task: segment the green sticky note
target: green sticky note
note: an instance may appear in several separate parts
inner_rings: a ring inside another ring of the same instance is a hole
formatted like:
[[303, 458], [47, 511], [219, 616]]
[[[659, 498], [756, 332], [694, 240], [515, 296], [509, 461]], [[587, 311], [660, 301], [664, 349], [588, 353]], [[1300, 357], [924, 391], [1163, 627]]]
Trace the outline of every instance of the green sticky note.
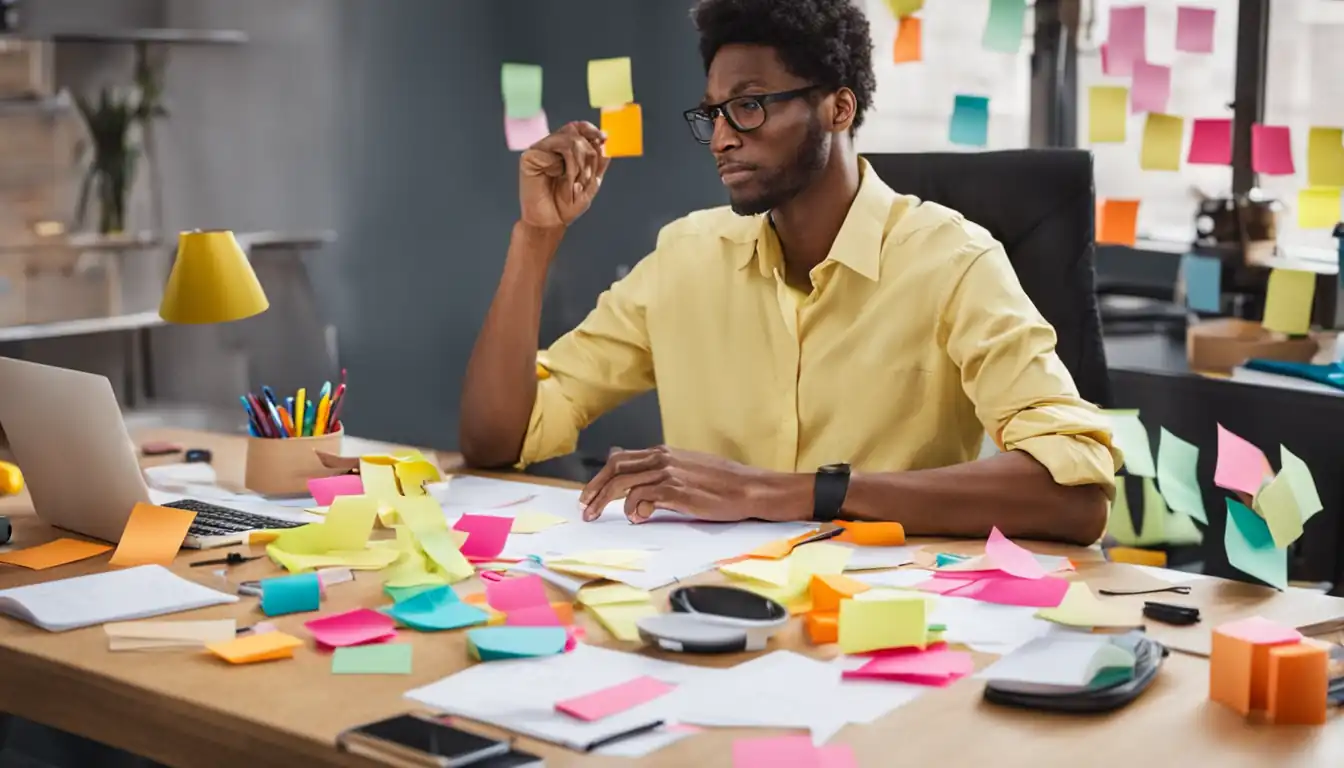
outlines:
[[514, 119], [525, 119], [537, 115], [542, 109], [543, 70], [539, 65], [512, 63], [503, 63], [501, 70], [501, 82], [507, 117]]
[[442, 586], [415, 594], [381, 610], [404, 625], [422, 631], [449, 630], [486, 623], [488, 616], [484, 610], [460, 601], [451, 587]]
[[1295, 541], [1303, 533], [1303, 517], [1289, 479], [1282, 471], [1262, 488], [1254, 500], [1254, 509], [1264, 520], [1270, 531], [1275, 547], [1286, 547]]
[[593, 108], [612, 108], [621, 107], [634, 101], [633, 91], [631, 58], [627, 57], [591, 60], [588, 64], [588, 80], [590, 104]]
[[418, 594], [434, 589], [441, 588], [441, 585], [430, 584], [404, 587], [390, 586], [385, 585], [384, 590], [395, 603], [399, 603]]
[[1225, 548], [1228, 561], [1232, 566], [1245, 573], [1281, 590], [1285, 590], [1287, 586], [1287, 550], [1275, 547], [1273, 537], [1265, 520], [1236, 500], [1228, 498], [1226, 502], [1228, 511], [1225, 532]]
[[1104, 412], [1111, 422], [1114, 443], [1124, 455], [1124, 468], [1130, 475], [1151, 478], [1157, 476], [1147, 430], [1140, 420], [1137, 411], [1126, 411], [1108, 410]]
[[1126, 546], [1138, 546], [1138, 534], [1134, 529], [1130, 509], [1127, 498], [1126, 485], [1123, 478], [1117, 478], [1115, 489], [1116, 495], [1111, 505], [1108, 520], [1107, 533], [1120, 544]]
[[1145, 544], [1191, 545], [1201, 543], [1204, 535], [1188, 515], [1170, 510], [1152, 478], [1143, 478], [1145, 503], [1143, 530], [1139, 538]]
[[1161, 427], [1156, 467], [1157, 481], [1162, 494], [1171, 509], [1207, 524], [1207, 518], [1196, 472], [1199, 453], [1197, 446], [1185, 441]]
[[1026, 11], [1026, 0], [991, 0], [989, 17], [982, 39], [982, 45], [985, 49], [1007, 53], [1017, 53], [1020, 49], [1024, 33], [1024, 22]]
[[1304, 523], [1323, 508], [1312, 473], [1304, 461], [1292, 453], [1286, 447], [1281, 445], [1281, 475], [1286, 476], [1291, 487]]
[[482, 629], [468, 630], [467, 635], [468, 650], [480, 661], [491, 661], [538, 657], [558, 654], [563, 652], [568, 640], [567, 631], [562, 627], [501, 626]]
[[988, 137], [989, 109], [990, 101], [988, 97], [959, 94], [954, 97], [954, 109], [949, 126], [949, 141], [954, 144], [969, 146], [986, 146]]
[[403, 643], [381, 643], [375, 644], [335, 648], [332, 660], [332, 674], [364, 674], [409, 675], [412, 671], [412, 645]]

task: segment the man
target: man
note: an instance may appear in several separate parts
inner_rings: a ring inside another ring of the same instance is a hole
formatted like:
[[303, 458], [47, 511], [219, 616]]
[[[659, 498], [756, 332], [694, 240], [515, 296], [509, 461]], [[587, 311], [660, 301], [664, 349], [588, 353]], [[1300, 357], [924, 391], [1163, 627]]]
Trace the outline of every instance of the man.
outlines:
[[[627, 399], [657, 386], [667, 446], [615, 452], [580, 497], [590, 521], [617, 498], [633, 523], [666, 508], [710, 520], [895, 520], [911, 535], [985, 536], [994, 525], [1009, 535], [1091, 544], [1102, 534], [1119, 459], [1102, 416], [1082, 399], [1054, 351], [1055, 334], [1022, 291], [1000, 244], [954, 211], [892, 192], [857, 155], [852, 138], [870, 104], [875, 84], [867, 20], [850, 0], [701, 0], [693, 12], [708, 77], [703, 103], [685, 115], [695, 138], [710, 147], [732, 207], [694, 213], [665, 227], [654, 251], [605, 293], [584, 323], [536, 356], [544, 278], [566, 228], [590, 206], [607, 168], [602, 133], [588, 123], [571, 123], [523, 153], [520, 174], [521, 218], [513, 230], [503, 276], [468, 366], [463, 396], [461, 447], [473, 466], [523, 465], [571, 452], [583, 427]], [[975, 462], [986, 429], [1005, 452]]]

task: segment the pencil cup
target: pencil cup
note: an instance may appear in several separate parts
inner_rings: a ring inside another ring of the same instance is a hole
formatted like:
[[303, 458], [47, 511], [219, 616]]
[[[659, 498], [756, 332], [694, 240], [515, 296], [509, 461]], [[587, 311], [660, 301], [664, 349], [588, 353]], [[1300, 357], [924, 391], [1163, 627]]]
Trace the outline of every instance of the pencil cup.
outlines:
[[339, 455], [342, 447], [343, 428], [333, 433], [319, 436], [281, 439], [247, 437], [247, 453], [244, 484], [248, 490], [268, 495], [308, 494], [307, 482], [312, 479], [326, 477], [339, 473], [322, 465], [317, 455], [317, 450]]

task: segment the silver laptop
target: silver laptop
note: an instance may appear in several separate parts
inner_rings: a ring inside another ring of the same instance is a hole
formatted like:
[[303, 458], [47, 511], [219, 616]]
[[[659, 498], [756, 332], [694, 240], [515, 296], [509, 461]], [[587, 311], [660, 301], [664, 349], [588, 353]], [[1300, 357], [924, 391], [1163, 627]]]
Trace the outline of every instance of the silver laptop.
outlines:
[[0, 421], [10, 452], [23, 473], [37, 516], [51, 525], [113, 543], [118, 541], [134, 504], [142, 502], [193, 510], [197, 515], [183, 546], [202, 548], [242, 543], [248, 531], [266, 528], [288, 528], [305, 523], [299, 516], [287, 519], [238, 510], [189, 499], [161, 501], [152, 498], [109, 380], [102, 376], [0, 357]]

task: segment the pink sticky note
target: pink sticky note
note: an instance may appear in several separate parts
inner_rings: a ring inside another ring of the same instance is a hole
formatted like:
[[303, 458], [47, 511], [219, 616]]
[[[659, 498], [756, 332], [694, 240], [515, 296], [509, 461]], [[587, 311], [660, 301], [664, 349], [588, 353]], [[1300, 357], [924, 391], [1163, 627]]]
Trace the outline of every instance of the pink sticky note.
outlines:
[[586, 636], [586, 631], [581, 627], [576, 625], [566, 626], [566, 644], [564, 650], [566, 652], [571, 652], [576, 648], [578, 643], [582, 641]]
[[358, 475], [338, 475], [338, 476], [310, 479], [307, 483], [308, 488], [318, 506], [329, 506], [336, 497], [351, 495], [363, 495], [363, 489], [362, 478]]
[[550, 134], [546, 113], [542, 110], [532, 117], [526, 118], [505, 118], [505, 133], [508, 150], [517, 151], [525, 150]]
[[817, 749], [808, 735], [738, 739], [732, 743], [732, 768], [822, 768], [821, 758], [817, 754]]
[[1194, 119], [1192, 123], [1192, 136], [1187, 162], [1193, 164], [1229, 165], [1231, 161], [1232, 129], [1232, 121], [1225, 119]]
[[938, 686], [946, 685], [974, 672], [974, 661], [971, 653], [948, 650], [944, 647], [915, 653], [877, 656], [857, 670], [848, 670], [843, 673], [844, 679], [878, 679]]
[[998, 528], [994, 526], [984, 548], [986, 556], [994, 566], [1008, 574], [1024, 579], [1037, 579], [1045, 577], [1047, 572], [1033, 554], [1010, 540], [1001, 533]]
[[1254, 496], [1272, 473], [1268, 460], [1259, 448], [1219, 424], [1217, 428], [1217, 453], [1214, 482], [1216, 486], [1229, 490], [1242, 492]]
[[1131, 96], [1131, 113], [1147, 112], [1165, 114], [1171, 90], [1171, 68], [1141, 61], [1134, 63]]
[[461, 553], [469, 558], [493, 559], [501, 553], [507, 540], [513, 521], [513, 517], [504, 517], [484, 515], [464, 514], [453, 527], [457, 530], [464, 531], [470, 535], [461, 547]]
[[857, 763], [852, 748], [848, 745], [834, 744], [816, 748], [815, 752], [819, 768], [857, 768]]
[[1269, 126], [1257, 123], [1252, 125], [1252, 167], [1254, 171], [1268, 175], [1294, 175], [1295, 169], [1292, 155], [1290, 129], [1286, 126]]
[[658, 698], [674, 690], [675, 686], [648, 676], [641, 676], [622, 683], [569, 699], [555, 702], [555, 710], [585, 721], [595, 721], [633, 708]]
[[509, 610], [506, 615], [506, 625], [513, 626], [564, 626], [553, 608], [548, 603]]
[[1099, 46], [1099, 50], [1101, 59], [1101, 67], [1103, 76], [1112, 74], [1109, 68], [1109, 58], [1108, 47], [1104, 42]]
[[915, 585], [917, 590], [938, 594], [948, 594], [969, 586], [976, 580], [972, 578], [950, 578], [938, 576]]
[[345, 647], [381, 641], [390, 636], [395, 636], [395, 623], [392, 618], [378, 611], [362, 608], [343, 613], [326, 616], [306, 622], [305, 626], [319, 644], [331, 647]]
[[[365, 642], [358, 643], [357, 645], [368, 645], [388, 643], [396, 640], [398, 635], [395, 630], [384, 635], [373, 638]], [[315, 643], [317, 650], [330, 653], [334, 651], [337, 646], [328, 645], [319, 641]]]
[[1057, 607], [1062, 601], [1070, 583], [1063, 579], [1047, 577], [1038, 579], [1004, 578], [993, 578], [981, 579], [970, 586], [956, 592], [956, 596], [969, 598], [990, 603], [1031, 607]]
[[1177, 10], [1177, 29], [1176, 50], [1191, 53], [1212, 53], [1214, 48], [1214, 38], [1216, 13], [1214, 9], [1180, 6]]
[[528, 575], [520, 577], [513, 577], [484, 582], [487, 605], [496, 610], [506, 613], [518, 609], [545, 606], [549, 609], [549, 601], [545, 589], [544, 582], [538, 575]]
[[1255, 644], [1270, 645], [1280, 645], [1301, 642], [1302, 635], [1295, 629], [1257, 616], [1237, 621], [1223, 624], [1215, 628], [1217, 632]]
[[1131, 76], [1135, 62], [1146, 61], [1146, 6], [1141, 6], [1111, 7], [1107, 44], [1107, 75]]

